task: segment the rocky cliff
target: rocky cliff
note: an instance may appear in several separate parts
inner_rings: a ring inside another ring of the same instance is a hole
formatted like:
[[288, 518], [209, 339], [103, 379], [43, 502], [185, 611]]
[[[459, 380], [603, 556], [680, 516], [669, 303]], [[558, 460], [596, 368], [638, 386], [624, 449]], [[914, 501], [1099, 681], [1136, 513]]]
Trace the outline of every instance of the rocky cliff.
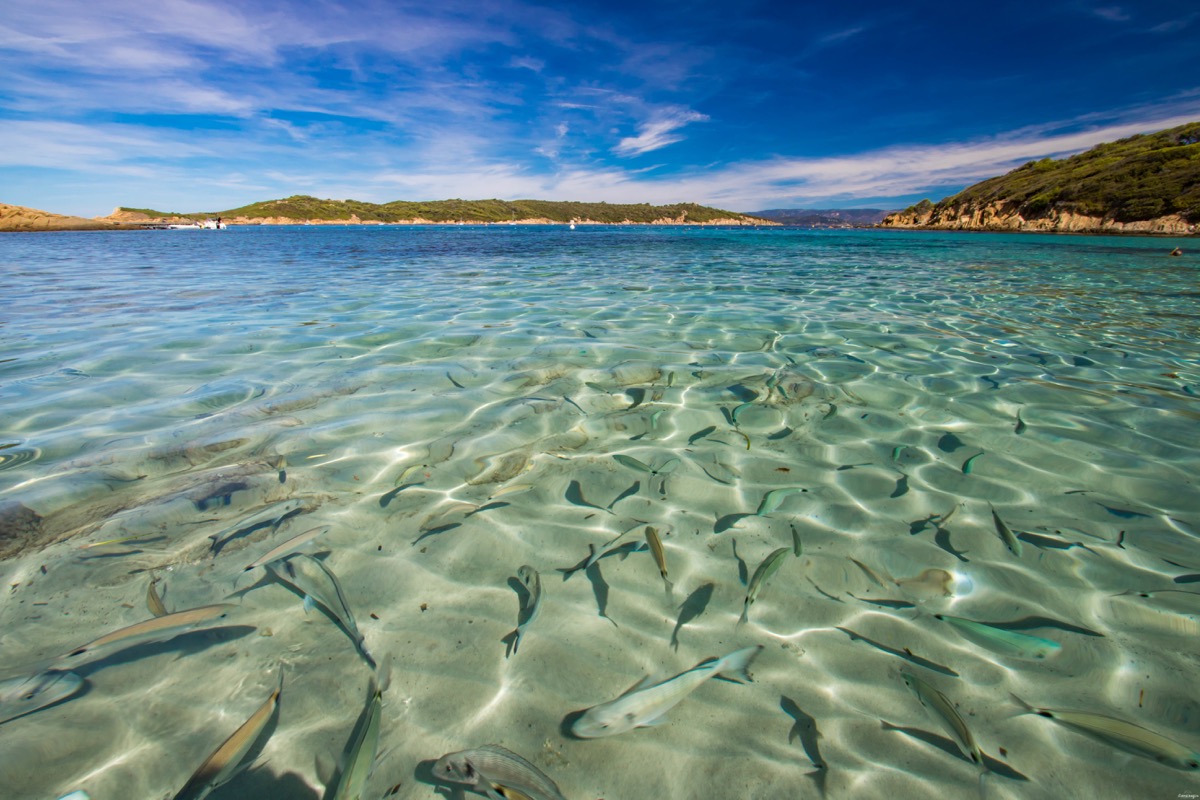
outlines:
[[1122, 221], [1109, 216], [1088, 215], [1069, 210], [1053, 209], [1041, 215], [1025, 217], [1016, 203], [995, 202], [984, 204], [929, 205], [924, 207], [915, 207], [891, 214], [880, 223], [880, 227], [903, 228], [921, 228], [949, 230], [1096, 233], [1128, 233], [1174, 235], [1188, 235], [1197, 233], [1197, 227], [1177, 213], [1145, 220]]

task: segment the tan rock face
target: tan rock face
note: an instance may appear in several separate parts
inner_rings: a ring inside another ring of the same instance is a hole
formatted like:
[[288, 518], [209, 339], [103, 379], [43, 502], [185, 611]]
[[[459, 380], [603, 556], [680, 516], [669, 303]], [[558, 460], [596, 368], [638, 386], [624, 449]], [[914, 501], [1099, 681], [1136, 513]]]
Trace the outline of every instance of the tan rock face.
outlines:
[[985, 206], [932, 207], [920, 212], [900, 212], [890, 215], [880, 223], [880, 227], [909, 228], [929, 228], [946, 230], [1034, 231], [1039, 232], [1120, 233], [1187, 235], [1196, 233], [1197, 226], [1174, 214], [1144, 221], [1122, 222], [1110, 218], [1085, 215], [1067, 211], [1054, 210], [1044, 217], [1025, 218], [1013, 207], [1006, 204], [990, 204]]
[[104, 229], [113, 227], [114, 223], [109, 222], [55, 214], [25, 207], [0, 203], [0, 231], [31, 231]]

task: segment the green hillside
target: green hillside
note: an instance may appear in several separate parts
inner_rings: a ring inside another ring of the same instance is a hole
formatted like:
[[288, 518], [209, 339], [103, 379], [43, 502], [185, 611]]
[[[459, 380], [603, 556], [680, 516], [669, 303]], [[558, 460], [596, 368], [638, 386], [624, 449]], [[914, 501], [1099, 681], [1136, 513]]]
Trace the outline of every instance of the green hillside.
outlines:
[[[690, 203], [668, 205], [591, 203], [530, 200], [505, 201], [494, 199], [485, 200], [397, 201], [381, 204], [350, 200], [332, 200], [299, 195], [282, 199], [260, 202], [234, 209], [183, 215], [188, 217], [265, 218], [276, 217], [299, 220], [349, 221], [353, 215], [363, 222], [398, 222], [422, 219], [434, 222], [507, 222], [516, 220], [541, 219], [564, 223], [574, 220], [607, 223], [633, 222], [646, 223], [657, 220], [683, 218], [686, 222], [701, 223], [722, 219], [759, 221], [745, 215]], [[121, 209], [141, 212], [152, 217], [169, 215], [146, 209]]]
[[932, 209], [936, 210], [999, 204], [1012, 208], [1027, 219], [1046, 216], [1055, 210], [1131, 222], [1149, 220], [1175, 213], [1192, 223], [1200, 222], [1200, 121], [1180, 127], [1103, 144], [1069, 158], [1032, 161], [1004, 175], [985, 180], [933, 205], [927, 200], [907, 209], [905, 213], [920, 213]]

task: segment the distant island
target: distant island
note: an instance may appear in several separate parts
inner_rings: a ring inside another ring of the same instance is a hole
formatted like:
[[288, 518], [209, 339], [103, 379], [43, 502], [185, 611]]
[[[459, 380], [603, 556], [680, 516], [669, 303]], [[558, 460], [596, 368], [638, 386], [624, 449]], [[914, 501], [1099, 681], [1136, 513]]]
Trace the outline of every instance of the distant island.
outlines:
[[533, 200], [485, 200], [397, 201], [381, 204], [352, 200], [333, 200], [298, 195], [287, 198], [260, 202], [229, 210], [198, 213], [179, 213], [120, 207], [106, 219], [124, 223], [147, 223], [219, 217], [228, 224], [243, 225], [339, 224], [568, 224], [635, 224], [770, 225], [770, 221], [735, 212], [689, 203], [668, 205], [595, 203]]
[[772, 209], [749, 212], [753, 216], [771, 220], [783, 225], [812, 228], [840, 228], [871, 227], [876, 225], [892, 212], [876, 209], [850, 208], [852, 209]]
[[90, 219], [66, 216], [24, 207], [0, 204], [0, 231], [140, 229], [168, 225], [181, 225], [218, 218], [228, 225], [381, 224], [638, 224], [663, 225], [766, 226], [779, 224], [765, 218], [689, 203], [668, 205], [595, 203], [530, 200], [487, 200], [397, 201], [381, 204], [350, 200], [331, 200], [299, 195], [221, 211], [195, 212], [167, 212], [144, 208], [118, 207], [111, 215]]
[[925, 200], [883, 219], [881, 227], [956, 230], [1030, 231], [1098, 233], [1195, 234], [1200, 223], [1200, 121], [1152, 134], [1140, 135], [1101, 145], [1067, 158], [1034, 160], [1002, 176], [985, 180], [939, 202]]

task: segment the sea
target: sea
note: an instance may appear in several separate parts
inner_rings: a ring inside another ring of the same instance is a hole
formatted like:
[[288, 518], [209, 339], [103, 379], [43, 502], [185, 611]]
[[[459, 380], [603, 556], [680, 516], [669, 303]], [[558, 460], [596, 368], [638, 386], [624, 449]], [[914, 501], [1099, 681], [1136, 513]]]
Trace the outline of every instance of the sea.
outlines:
[[1190, 239], [747, 227], [451, 225], [240, 227], [210, 230], [6, 234], [0, 238], [0, 789], [4, 800], [170, 798], [530, 798], [645, 799], [1194, 797], [1200, 789], [1200, 251]]

